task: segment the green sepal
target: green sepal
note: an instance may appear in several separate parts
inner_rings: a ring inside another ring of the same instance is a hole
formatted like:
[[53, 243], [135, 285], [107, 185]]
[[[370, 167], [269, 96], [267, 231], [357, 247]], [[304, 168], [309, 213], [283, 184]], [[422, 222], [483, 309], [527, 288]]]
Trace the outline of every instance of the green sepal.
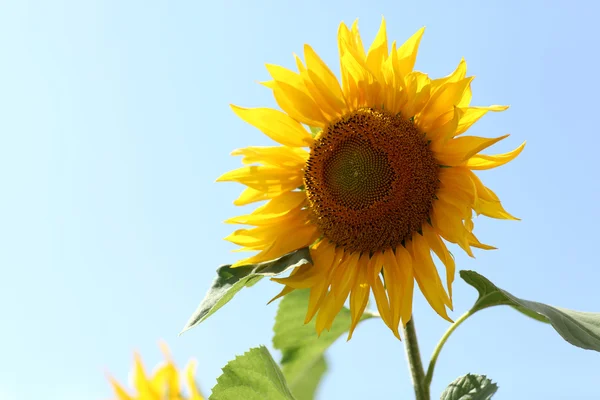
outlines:
[[274, 276], [282, 273], [290, 269], [311, 263], [310, 253], [308, 248], [303, 248], [287, 254], [274, 260], [260, 263], [241, 266], [233, 268], [229, 265], [222, 265], [217, 270], [217, 275], [208, 291], [198, 307], [186, 324], [180, 334], [201, 323], [227, 303], [244, 287], [249, 287], [255, 284], [265, 276]]
[[311, 135], [313, 138], [317, 136], [322, 130], [322, 128], [315, 127], [311, 126], [309, 126], [310, 131]]

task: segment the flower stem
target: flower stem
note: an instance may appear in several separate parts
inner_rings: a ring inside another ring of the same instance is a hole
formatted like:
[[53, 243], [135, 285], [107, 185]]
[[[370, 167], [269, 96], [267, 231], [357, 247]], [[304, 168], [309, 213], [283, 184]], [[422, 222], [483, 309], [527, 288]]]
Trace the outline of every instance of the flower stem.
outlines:
[[456, 320], [447, 330], [441, 338], [436, 347], [431, 357], [426, 376], [425, 376], [423, 384], [428, 388], [429, 388], [432, 380], [436, 362], [439, 355], [444, 345], [450, 336], [456, 328], [470, 316], [474, 313], [470, 310], [469, 310]]
[[414, 317], [407, 323], [404, 329], [405, 345], [406, 351], [414, 388], [416, 400], [430, 400], [429, 386], [425, 384], [425, 377], [423, 365], [421, 359], [417, 338], [414, 322]]

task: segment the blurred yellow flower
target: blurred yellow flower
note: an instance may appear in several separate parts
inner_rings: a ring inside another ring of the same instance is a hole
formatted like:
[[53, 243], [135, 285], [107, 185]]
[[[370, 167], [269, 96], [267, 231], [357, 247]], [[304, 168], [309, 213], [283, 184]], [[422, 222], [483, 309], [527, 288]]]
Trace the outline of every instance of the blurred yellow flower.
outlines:
[[146, 376], [140, 355], [136, 353], [132, 379], [136, 394], [128, 394], [126, 390], [115, 380], [111, 377], [110, 379], [118, 400], [204, 400], [194, 380], [196, 365], [195, 361], [191, 359], [186, 367], [184, 372], [186, 379], [189, 393], [187, 397], [183, 395], [180, 385], [180, 378], [179, 373], [171, 358], [167, 345], [161, 342], [161, 348], [165, 356], [166, 362], [158, 367], [152, 376]]
[[[269, 201], [250, 214], [232, 218], [226, 222], [255, 226], [236, 231], [225, 239], [242, 246], [241, 251], [259, 251], [255, 255], [235, 263], [233, 267], [271, 260], [303, 247], [310, 247], [313, 264], [296, 268], [290, 277], [272, 279], [286, 286], [280, 296], [300, 288], [310, 288], [310, 299], [306, 317], [307, 323], [316, 315], [316, 331], [328, 330], [349, 296], [352, 319], [350, 337], [364, 310], [372, 291], [382, 319], [398, 338], [400, 321], [404, 324], [411, 319], [414, 280], [434, 310], [449, 321], [446, 308], [452, 309], [452, 285], [455, 273], [455, 262], [444, 241], [456, 244], [472, 257], [472, 248], [494, 249], [479, 241], [473, 233], [473, 213], [500, 219], [516, 219], [504, 209], [497, 195], [480, 181], [473, 171], [492, 169], [510, 162], [522, 151], [524, 144], [506, 154], [488, 155], [480, 152], [509, 136], [490, 138], [464, 135], [466, 131], [489, 111], [504, 111], [508, 106], [470, 107], [472, 77], [466, 77], [466, 64], [463, 59], [452, 74], [440, 79], [430, 79], [426, 74], [413, 70], [423, 28], [398, 47], [394, 41], [389, 49], [385, 23], [383, 19], [380, 29], [369, 50], [365, 51], [356, 22], [349, 29], [343, 22], [337, 31], [342, 83], [309, 45], [304, 45], [304, 62], [296, 55], [297, 72], [275, 65], [266, 65], [273, 80], [263, 84], [272, 90], [280, 109], [231, 107], [239, 117], [282, 145], [274, 147], [248, 147], [233, 151], [246, 166], [224, 174], [217, 180], [238, 182], [248, 186], [233, 204], [244, 205], [263, 200]], [[433, 251], [446, 268], [446, 288], [442, 282], [432, 258]]]

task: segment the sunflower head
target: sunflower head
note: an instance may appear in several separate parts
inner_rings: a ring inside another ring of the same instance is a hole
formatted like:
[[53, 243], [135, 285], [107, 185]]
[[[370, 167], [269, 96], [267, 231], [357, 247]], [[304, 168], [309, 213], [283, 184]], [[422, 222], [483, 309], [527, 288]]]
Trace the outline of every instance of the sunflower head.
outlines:
[[189, 396], [187, 397], [183, 395], [180, 383], [180, 374], [171, 358], [167, 345], [161, 342], [161, 347], [165, 356], [166, 362], [156, 368], [154, 373], [149, 376], [145, 372], [140, 355], [135, 353], [135, 363], [132, 372], [132, 385], [136, 393], [130, 394], [115, 380], [110, 378], [117, 400], [204, 400], [194, 380], [196, 365], [195, 361], [190, 361], [185, 369], [185, 374], [188, 388]]
[[[463, 59], [449, 76], [437, 79], [413, 70], [423, 28], [401, 45], [388, 44], [385, 23], [383, 19], [380, 29], [368, 52], [364, 49], [356, 21], [350, 28], [342, 23], [338, 31], [341, 82], [310, 46], [304, 46], [304, 61], [295, 56], [297, 72], [275, 65], [266, 65], [273, 80], [263, 83], [272, 91], [280, 109], [231, 107], [240, 118], [256, 127], [282, 146], [250, 147], [234, 151], [246, 166], [222, 175], [219, 181], [235, 181], [248, 186], [234, 204], [243, 205], [259, 201], [268, 201], [250, 214], [232, 218], [226, 222], [251, 226], [236, 231], [226, 238], [245, 250], [259, 252], [238, 262], [234, 266], [271, 260], [303, 247], [310, 247], [313, 263], [295, 269], [288, 278], [272, 278], [285, 286], [281, 296], [295, 289], [309, 288], [310, 296], [306, 320], [316, 317], [317, 332], [328, 329], [348, 298], [352, 315], [351, 336], [372, 292], [383, 320], [399, 338], [399, 325], [411, 319], [413, 290], [415, 281], [434, 310], [448, 321], [447, 308], [452, 309], [452, 284], [455, 272], [454, 260], [447, 247], [447, 242], [456, 245], [473, 257], [472, 248], [493, 249], [479, 241], [473, 232], [473, 214], [502, 219], [516, 219], [503, 209], [498, 196], [480, 181], [474, 171], [495, 168], [511, 161], [522, 151], [524, 144], [506, 154], [488, 155], [480, 153], [507, 136], [486, 138], [464, 134], [472, 125], [489, 111], [504, 111], [507, 106], [472, 107], [471, 78], [466, 76], [466, 64]], [[445, 266], [446, 278], [443, 285], [431, 254]]]
[[438, 185], [438, 164], [424, 136], [415, 126], [413, 122], [400, 115], [370, 108], [361, 108], [326, 127], [323, 133], [314, 143], [304, 172], [304, 182], [314, 222], [322, 233], [333, 242], [351, 251], [371, 254], [393, 248], [411, 239], [413, 233], [421, 230], [422, 225], [427, 222]]

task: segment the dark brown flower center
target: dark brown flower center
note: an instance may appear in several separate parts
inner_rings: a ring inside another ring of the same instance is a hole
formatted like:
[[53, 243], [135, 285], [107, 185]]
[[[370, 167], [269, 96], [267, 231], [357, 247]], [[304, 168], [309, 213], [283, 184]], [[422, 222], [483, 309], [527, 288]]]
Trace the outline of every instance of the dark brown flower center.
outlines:
[[304, 175], [305, 186], [315, 222], [326, 238], [350, 251], [373, 252], [393, 248], [411, 238], [413, 233], [421, 230], [422, 225], [428, 220], [438, 185], [438, 165], [423, 134], [407, 119], [379, 110], [364, 108], [352, 113], [325, 128], [313, 145]]

